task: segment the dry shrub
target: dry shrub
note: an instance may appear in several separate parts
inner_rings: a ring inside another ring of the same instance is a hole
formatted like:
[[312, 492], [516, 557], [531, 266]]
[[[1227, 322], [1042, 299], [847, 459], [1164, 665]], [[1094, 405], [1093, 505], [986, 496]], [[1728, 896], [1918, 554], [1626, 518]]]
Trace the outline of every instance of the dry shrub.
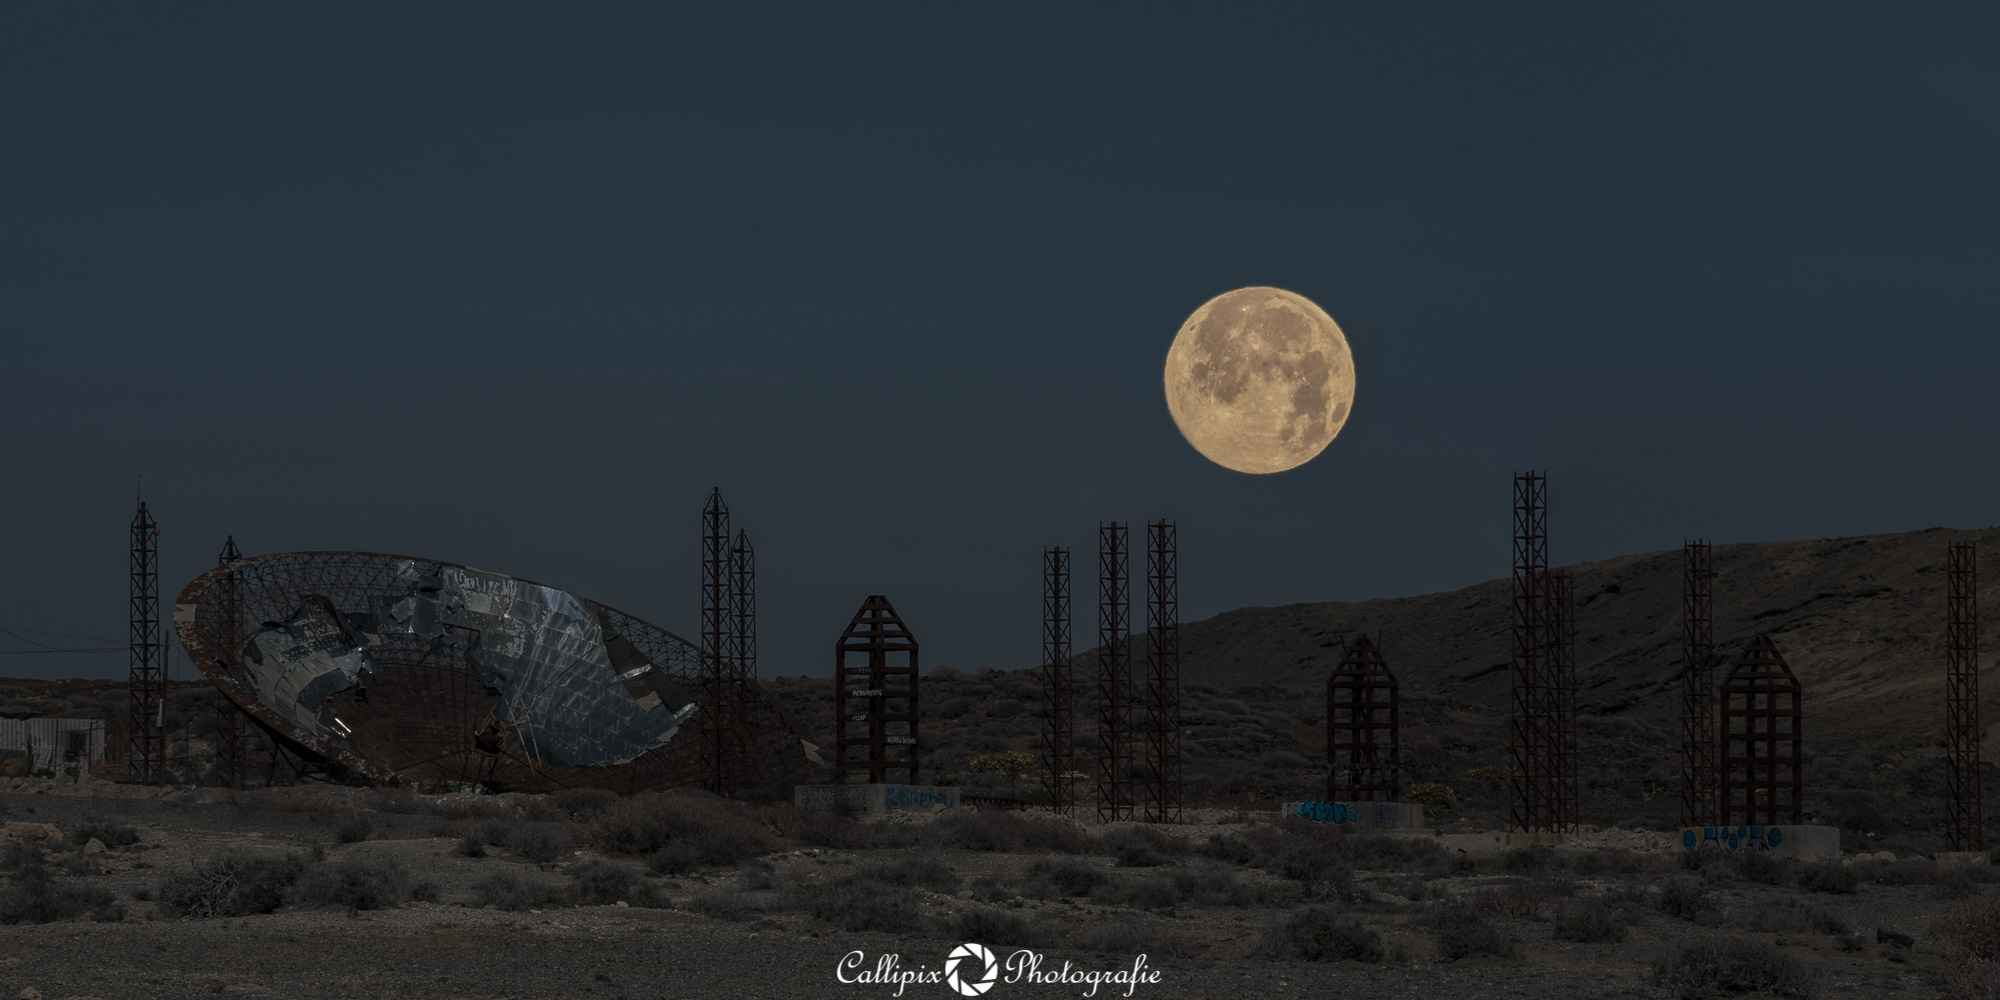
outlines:
[[734, 865], [777, 849], [780, 845], [773, 831], [743, 810], [712, 796], [677, 793], [655, 793], [628, 797], [604, 806], [576, 824], [587, 842], [608, 853], [642, 855], [671, 850], [674, 864], [665, 867], [686, 870], [702, 865]]
[[1380, 963], [1384, 956], [1380, 933], [1352, 918], [1342, 918], [1334, 909], [1324, 906], [1308, 906], [1267, 930], [1264, 941], [1265, 953], [1275, 959], [1297, 958], [1315, 962], [1352, 961]]
[[1956, 955], [1979, 960], [2000, 960], [2000, 896], [1985, 896], [1960, 903], [1946, 909], [1933, 920], [1932, 930], [1948, 944]]
[[423, 798], [408, 788], [378, 787], [370, 788], [362, 799], [362, 807], [371, 811], [394, 814], [413, 814], [425, 805]]
[[1696, 943], [1679, 949], [1656, 967], [1654, 981], [1684, 1000], [1695, 1000], [1726, 994], [1756, 994], [1807, 999], [1817, 994], [1818, 982], [1812, 969], [1759, 942], [1719, 940]]
[[1939, 881], [1946, 873], [1945, 868], [1928, 859], [1920, 858], [1906, 858], [1893, 861], [1859, 860], [1847, 867], [1859, 880], [1870, 884], [1890, 886], [1932, 885]]
[[945, 814], [919, 829], [916, 838], [926, 846], [981, 851], [1061, 853], [1083, 853], [1091, 847], [1091, 837], [1080, 825], [1057, 817], [1036, 816], [1004, 811], [965, 811]]
[[1567, 908], [1552, 924], [1551, 935], [1554, 939], [1583, 943], [1621, 943], [1627, 937], [1628, 927], [1617, 910], [1600, 902], [1592, 901]]
[[1554, 900], [1550, 892], [1540, 884], [1529, 882], [1518, 882], [1480, 890], [1471, 896], [1471, 906], [1474, 911], [1485, 915], [1522, 919], [1541, 920], [1552, 908]]

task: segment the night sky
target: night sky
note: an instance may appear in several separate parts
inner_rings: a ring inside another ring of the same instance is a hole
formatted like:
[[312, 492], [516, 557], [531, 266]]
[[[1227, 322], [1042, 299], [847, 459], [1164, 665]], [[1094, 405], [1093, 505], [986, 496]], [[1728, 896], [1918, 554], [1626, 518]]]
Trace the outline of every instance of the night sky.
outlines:
[[[697, 632], [700, 507], [717, 485], [758, 549], [763, 673], [829, 673], [832, 642], [866, 594], [888, 594], [923, 643], [924, 665], [1026, 667], [1038, 661], [1041, 546], [1072, 545], [1086, 634], [1099, 519], [1179, 521], [1184, 620], [1247, 605], [1397, 596], [1463, 586], [1508, 572], [1511, 473], [1549, 469], [1554, 563], [1677, 546], [1995, 524], [2000, 102], [1995, 7], [1734, 4], [1542, 6], [1211, 8], [1172, 17], [1147, 4], [1080, 14], [1062, 5], [759, 8], [725, 20], [690, 20], [662, 6], [10, 5], [0, 15], [0, 405], [7, 477], [0, 493], [0, 624], [65, 647], [123, 646], [134, 474], [162, 525], [168, 603], [234, 533], [246, 552], [356, 548], [456, 561], [574, 590], [691, 637]], [[1215, 467], [1182, 442], [1162, 403], [1161, 361], [1182, 319], [1211, 295], [1258, 283], [1309, 295], [1346, 329], [1360, 380], [1352, 419], [1324, 455], [1292, 473], [1256, 478]], [[55, 654], [0, 635], [0, 675], [122, 675], [124, 652]]]

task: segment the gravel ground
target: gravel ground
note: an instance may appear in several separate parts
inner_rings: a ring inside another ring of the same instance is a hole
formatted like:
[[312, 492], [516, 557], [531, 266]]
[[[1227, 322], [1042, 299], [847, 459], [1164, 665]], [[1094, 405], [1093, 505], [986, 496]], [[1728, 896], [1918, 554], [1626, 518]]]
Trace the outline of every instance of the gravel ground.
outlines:
[[[457, 855], [455, 839], [435, 837], [436, 817], [371, 811], [375, 840], [332, 844], [334, 823], [368, 800], [359, 789], [305, 789], [243, 794], [56, 786], [45, 782], [0, 786], [0, 819], [73, 826], [89, 817], [116, 817], [139, 828], [140, 843], [98, 855], [99, 874], [77, 875], [128, 902], [123, 922], [68, 922], [0, 928], [0, 998], [257, 996], [300, 997], [577, 998], [894, 997], [895, 985], [841, 983], [834, 972], [847, 953], [899, 954], [903, 969], [938, 970], [955, 939], [849, 932], [775, 906], [775, 890], [746, 891], [739, 873], [725, 869], [658, 880], [677, 902], [708, 891], [736, 893], [770, 911], [738, 922], [672, 909], [599, 906], [508, 912], [474, 906], [473, 883], [498, 872], [558, 885], [570, 882], [563, 868], [593, 857], [577, 851], [544, 868], [497, 851], [480, 860]], [[1935, 997], [1945, 959], [1927, 924], [1942, 905], [1928, 886], [1862, 886], [1857, 894], [1809, 896], [1867, 938], [1863, 950], [1843, 953], [1825, 933], [1757, 934], [1705, 928], [1655, 912], [1639, 922], [1623, 944], [1578, 944], [1554, 940], [1545, 920], [1496, 920], [1521, 945], [1518, 957], [1435, 961], [1420, 905], [1393, 895], [1407, 872], [1362, 872], [1351, 913], [1382, 930], [1386, 945], [1411, 957], [1403, 964], [1273, 962], [1256, 956], [1264, 930], [1279, 913], [1261, 908], [1187, 907], [1146, 912], [1079, 901], [1023, 899], [1009, 909], [1034, 923], [1073, 928], [1135, 921], [1166, 925], [1209, 946], [1200, 958], [1149, 957], [1160, 981], [1137, 987], [1131, 995], [1174, 998], [1259, 996], [1480, 998], [1663, 997], [1650, 981], [1653, 966], [1683, 943], [1720, 934], [1764, 941], [1821, 972], [1822, 997]], [[298, 909], [225, 920], [171, 920], [140, 899], [169, 871], [220, 851], [309, 852], [317, 844], [329, 860], [395, 860], [438, 888], [437, 901], [388, 910]], [[1010, 886], [1024, 881], [1036, 855], [907, 848], [869, 851], [789, 850], [769, 857], [779, 883], [821, 880], [856, 866], [919, 855], [950, 864], [966, 882], [984, 876]], [[1665, 834], [1606, 830], [1595, 839], [1659, 859], [1644, 875], [1576, 878], [1565, 891], [1585, 895], [1659, 882], [1671, 868]], [[1736, 882], [1709, 887], [1724, 910], [1786, 905], [1797, 892]], [[1060, 945], [1046, 949], [1047, 962], [1108, 971], [1129, 967], [1134, 955], [1095, 954]], [[1488, 863], [1479, 873], [1432, 883], [1453, 899], [1517, 880]], [[1081, 996], [1086, 986], [1002, 982], [988, 996]], [[1499, 852], [1497, 836], [1467, 833], [1442, 837], [1446, 849], [1480, 857]], [[940, 917], [971, 904], [959, 896], [925, 894], [924, 910]], [[1877, 925], [1915, 936], [1910, 950], [1873, 942]], [[943, 984], [910, 984], [904, 996], [955, 997]], [[1127, 878], [1165, 877], [1169, 867], [1117, 870]], [[1243, 827], [1213, 822], [1176, 831], [1196, 835]], [[1123, 989], [1104, 985], [1096, 996], [1123, 995]], [[1242, 879], [1274, 879], [1246, 869]]]

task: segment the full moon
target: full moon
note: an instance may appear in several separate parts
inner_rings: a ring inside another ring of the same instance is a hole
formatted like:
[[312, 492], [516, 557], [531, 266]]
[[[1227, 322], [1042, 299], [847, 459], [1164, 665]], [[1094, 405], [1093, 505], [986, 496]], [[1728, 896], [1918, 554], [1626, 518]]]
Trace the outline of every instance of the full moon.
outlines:
[[1350, 412], [1355, 392], [1355, 374], [1349, 347], [1339, 326], [1317, 304], [1295, 293], [1271, 287], [1249, 287], [1224, 293], [1203, 304], [1182, 325], [1167, 355], [1164, 376], [1166, 402], [1173, 419], [1186, 440], [1206, 458], [1229, 469], [1252, 474], [1271, 474], [1295, 468], [1320, 454], [1341, 430]]

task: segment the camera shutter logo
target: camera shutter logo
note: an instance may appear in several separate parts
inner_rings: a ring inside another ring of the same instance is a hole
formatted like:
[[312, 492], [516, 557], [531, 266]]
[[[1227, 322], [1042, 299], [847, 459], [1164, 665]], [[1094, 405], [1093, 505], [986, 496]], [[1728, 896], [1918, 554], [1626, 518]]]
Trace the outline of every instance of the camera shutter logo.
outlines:
[[997, 980], [999, 970], [997, 959], [991, 951], [976, 943], [965, 943], [952, 950], [946, 959], [944, 970], [946, 983], [963, 996], [980, 996], [992, 988]]

